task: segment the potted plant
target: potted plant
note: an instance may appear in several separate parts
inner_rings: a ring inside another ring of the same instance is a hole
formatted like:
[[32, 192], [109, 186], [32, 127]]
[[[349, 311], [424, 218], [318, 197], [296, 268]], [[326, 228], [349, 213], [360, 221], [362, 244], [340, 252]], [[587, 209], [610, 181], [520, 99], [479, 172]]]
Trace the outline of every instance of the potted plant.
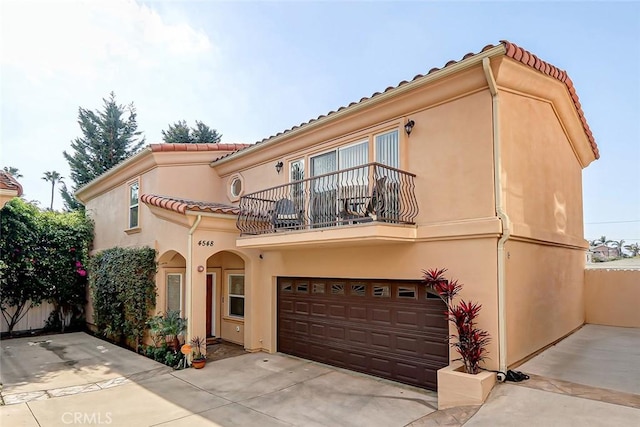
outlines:
[[187, 318], [180, 318], [180, 312], [177, 310], [171, 310], [166, 312], [164, 317], [162, 320], [162, 332], [166, 339], [167, 343], [170, 343], [174, 351], [178, 351], [180, 347], [180, 343], [179, 336], [185, 334], [187, 327]]
[[452, 362], [462, 361], [461, 365], [455, 363], [438, 371], [438, 403], [439, 409], [455, 406], [482, 404], [495, 383], [496, 377], [493, 372], [481, 370], [480, 365], [486, 358], [487, 351], [486, 347], [490, 341], [488, 332], [477, 327], [475, 322], [481, 309], [481, 304], [461, 300], [454, 304], [454, 299], [462, 289], [462, 285], [456, 280], [449, 280], [444, 277], [445, 269], [423, 270], [425, 284], [438, 294], [445, 303], [447, 320], [454, 325], [457, 333], [449, 337], [450, 346], [456, 350], [460, 357]]
[[191, 343], [193, 352], [192, 366], [197, 369], [200, 369], [204, 367], [206, 363], [206, 340], [199, 337], [200, 336], [196, 336], [191, 339]]

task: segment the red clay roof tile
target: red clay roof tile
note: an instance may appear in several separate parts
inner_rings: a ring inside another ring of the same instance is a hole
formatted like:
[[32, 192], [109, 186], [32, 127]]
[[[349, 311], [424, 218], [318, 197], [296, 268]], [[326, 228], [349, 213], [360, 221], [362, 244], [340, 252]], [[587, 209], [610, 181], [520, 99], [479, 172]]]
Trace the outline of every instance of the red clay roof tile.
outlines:
[[[568, 76], [566, 72], [546, 62], [529, 52], [513, 43], [503, 39], [500, 43], [505, 49], [504, 55], [522, 63], [540, 72], [556, 79], [565, 84], [571, 96], [577, 112], [582, 121], [585, 134], [588, 137], [591, 147], [596, 159], [600, 157], [598, 148], [592, 133], [587, 125], [585, 117], [571, 80]], [[254, 143], [259, 144], [264, 143], [274, 138], [305, 126], [325, 117], [335, 114], [336, 111], [331, 111], [327, 114], [318, 116], [291, 128], [268, 137]], [[340, 107], [337, 112], [376, 97], [382, 94], [395, 89], [404, 84], [404, 81], [395, 86], [389, 86], [382, 92], [376, 92], [369, 97], [364, 97], [356, 102], [352, 102], [345, 107]], [[434, 67], [429, 70], [426, 75], [418, 74], [410, 81], [414, 81], [441, 70], [441, 68]], [[498, 47], [498, 45], [487, 44], [479, 53]], [[462, 56], [462, 60], [470, 58], [478, 54], [470, 52]], [[443, 69], [460, 61], [450, 60], [442, 68]], [[232, 156], [232, 153], [221, 157], [226, 158]], [[237, 151], [243, 151], [240, 147]]]
[[149, 194], [144, 194], [139, 198], [143, 203], [183, 214], [188, 210], [221, 214], [226, 214], [237, 215], [239, 212], [239, 208], [235, 206], [212, 202], [198, 201], [174, 197]]
[[0, 170], [0, 189], [12, 191], [16, 191], [19, 198], [23, 193], [23, 188], [19, 183], [12, 175], [8, 173], [3, 170]]
[[150, 144], [149, 147], [154, 152], [167, 152], [171, 151], [175, 152], [186, 151], [236, 151], [249, 146], [251, 144], [224, 143], [214, 144], [199, 144], [177, 143], [161, 143], [159, 144]]

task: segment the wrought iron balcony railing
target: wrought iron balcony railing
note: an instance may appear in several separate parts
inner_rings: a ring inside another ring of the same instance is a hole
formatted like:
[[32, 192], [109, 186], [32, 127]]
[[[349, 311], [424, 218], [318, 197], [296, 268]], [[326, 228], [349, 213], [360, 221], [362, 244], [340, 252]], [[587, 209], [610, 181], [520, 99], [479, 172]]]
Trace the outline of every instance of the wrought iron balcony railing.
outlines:
[[394, 224], [413, 224], [418, 212], [418, 205], [415, 197], [414, 186], [415, 175], [376, 162], [317, 176], [248, 194], [241, 198], [237, 226], [242, 235], [256, 235], [293, 230], [302, 230], [342, 226], [371, 222], [380, 222]]

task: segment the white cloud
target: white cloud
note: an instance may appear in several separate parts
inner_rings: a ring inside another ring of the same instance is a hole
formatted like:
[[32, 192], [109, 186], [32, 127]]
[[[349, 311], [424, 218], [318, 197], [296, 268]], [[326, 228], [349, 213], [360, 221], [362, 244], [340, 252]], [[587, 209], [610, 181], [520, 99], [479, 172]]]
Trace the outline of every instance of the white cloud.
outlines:
[[129, 0], [92, 1], [56, 1], [52, 2], [8, 1], [3, 6], [2, 31], [2, 64], [22, 69], [31, 79], [38, 79], [62, 72], [76, 77], [94, 79], [100, 78], [105, 69], [109, 70], [115, 66], [131, 66], [148, 68], [161, 66], [168, 61], [205, 54], [213, 54], [213, 48], [206, 34], [185, 24], [167, 24], [158, 13], [148, 7]]
[[[114, 90], [119, 104], [134, 102], [138, 110], [139, 128], [147, 134], [149, 142], [157, 142], [161, 129], [171, 122], [183, 118], [199, 118], [204, 100], [198, 101], [197, 81], [200, 87], [214, 86], [208, 81], [214, 79], [213, 72], [220, 60], [219, 51], [204, 32], [172, 17], [171, 23], [151, 7], [128, 0], [60, 1], [25, 1], [3, 0], [0, 18], [1, 107], [0, 146], [1, 166], [16, 166], [24, 176], [21, 180], [28, 199], [37, 199], [45, 206], [49, 205], [50, 189], [40, 178], [44, 171], [56, 170], [68, 177], [68, 166], [61, 153], [70, 149], [70, 141], [81, 134], [76, 119], [79, 106], [93, 110], [102, 108], [101, 100]], [[56, 194], [54, 208], [62, 207], [60, 196]]]

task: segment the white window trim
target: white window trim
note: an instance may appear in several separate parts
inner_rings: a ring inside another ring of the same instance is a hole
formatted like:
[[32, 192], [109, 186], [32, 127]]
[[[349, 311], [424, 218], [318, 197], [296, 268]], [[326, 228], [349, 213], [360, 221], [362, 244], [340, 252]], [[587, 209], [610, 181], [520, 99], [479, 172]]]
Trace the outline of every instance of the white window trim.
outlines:
[[229, 273], [227, 276], [227, 296], [226, 313], [230, 318], [239, 319], [244, 319], [245, 317], [244, 315], [242, 316], [231, 314], [231, 298], [234, 297], [238, 298], [242, 298], [244, 302], [244, 310], [246, 313], [246, 283], [245, 281], [244, 295], [234, 294], [231, 293], [231, 278], [235, 276], [242, 276], [243, 280], [247, 280], [244, 273]]
[[165, 311], [169, 311], [169, 306], [168, 308], [169, 303], [168, 299], [169, 291], [168, 293], [169, 279], [170, 276], [180, 276], [180, 303], [179, 305], [180, 315], [182, 318], [184, 311], [184, 280], [183, 273], [166, 273], [165, 282]]
[[[140, 228], [140, 184], [139, 180], [134, 180], [136, 181], [129, 182], [127, 188], [127, 203], [128, 207], [127, 214], [127, 220], [128, 230], [136, 230]], [[137, 208], [137, 224], [132, 225], [131, 220], [131, 213], [133, 208]], [[132, 188], [137, 185], [137, 203], [131, 203]]]
[[[227, 185], [227, 195], [230, 201], [235, 202], [239, 201], [241, 197], [245, 194], [245, 184], [244, 179], [242, 175], [237, 173], [229, 177]], [[235, 180], [239, 180], [241, 184], [241, 190], [237, 195], [233, 194], [232, 186]]]
[[293, 179], [293, 166], [298, 163], [302, 164], [303, 178], [304, 180], [306, 177], [305, 163], [305, 159], [303, 158], [299, 158], [289, 162], [289, 182], [293, 182], [297, 181]]

